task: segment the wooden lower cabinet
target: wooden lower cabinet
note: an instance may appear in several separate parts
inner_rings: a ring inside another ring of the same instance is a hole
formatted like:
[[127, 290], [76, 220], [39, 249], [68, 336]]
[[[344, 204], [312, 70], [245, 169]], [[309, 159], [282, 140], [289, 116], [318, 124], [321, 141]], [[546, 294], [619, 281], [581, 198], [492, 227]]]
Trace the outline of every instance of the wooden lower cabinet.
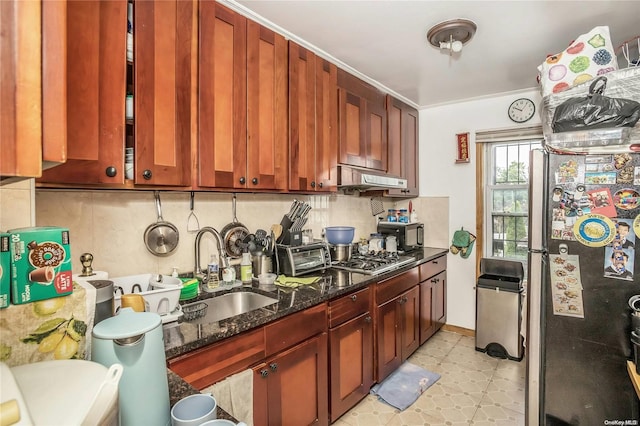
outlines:
[[420, 295], [418, 286], [415, 286], [387, 302], [377, 307], [377, 327], [376, 331], [377, 341], [377, 381], [380, 382], [401, 365], [419, 346], [419, 305]]
[[442, 327], [446, 322], [446, 256], [442, 256], [420, 265], [420, 344], [422, 344]]
[[373, 291], [370, 286], [330, 301], [329, 306], [329, 352], [330, 392], [329, 396], [330, 410], [330, 419], [333, 423], [341, 416], [366, 396], [374, 382], [373, 327], [372, 310], [372, 295]]
[[266, 425], [298, 426], [307, 425], [328, 425], [328, 400], [327, 333], [323, 333], [270, 358], [253, 368], [254, 372], [254, 426]]

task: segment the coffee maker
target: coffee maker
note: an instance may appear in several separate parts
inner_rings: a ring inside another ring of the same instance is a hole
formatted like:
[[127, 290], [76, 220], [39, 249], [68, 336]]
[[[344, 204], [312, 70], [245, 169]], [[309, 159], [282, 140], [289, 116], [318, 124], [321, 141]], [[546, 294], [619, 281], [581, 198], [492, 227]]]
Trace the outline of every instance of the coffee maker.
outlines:
[[161, 317], [155, 312], [136, 312], [129, 308], [121, 308], [118, 315], [103, 320], [92, 329], [92, 360], [108, 367], [116, 363], [123, 365], [124, 369], [119, 387], [120, 426], [150, 425], [167, 426], [171, 424], [168, 383]]

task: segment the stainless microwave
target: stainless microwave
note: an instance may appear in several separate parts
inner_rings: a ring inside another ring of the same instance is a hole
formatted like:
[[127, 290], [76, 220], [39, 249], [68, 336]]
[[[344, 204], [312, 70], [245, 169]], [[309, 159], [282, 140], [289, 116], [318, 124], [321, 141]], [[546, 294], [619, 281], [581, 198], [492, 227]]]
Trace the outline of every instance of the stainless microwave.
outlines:
[[378, 222], [377, 232], [381, 234], [385, 237], [388, 235], [396, 235], [398, 251], [407, 252], [418, 249], [423, 247], [424, 243], [424, 223], [408, 223], [386, 222]]
[[277, 263], [276, 267], [280, 273], [289, 276], [299, 276], [308, 273], [328, 269], [331, 265], [331, 258], [327, 242], [314, 242], [314, 243], [292, 246], [278, 244], [276, 247], [276, 259]]

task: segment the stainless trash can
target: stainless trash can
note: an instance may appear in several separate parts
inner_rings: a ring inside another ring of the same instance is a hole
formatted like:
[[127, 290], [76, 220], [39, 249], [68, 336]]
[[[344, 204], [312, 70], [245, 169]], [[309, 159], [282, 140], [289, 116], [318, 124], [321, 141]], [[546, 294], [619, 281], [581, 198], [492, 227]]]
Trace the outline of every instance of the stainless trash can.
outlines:
[[521, 326], [524, 270], [521, 262], [490, 259], [481, 259], [480, 267], [481, 273], [478, 279], [476, 301], [476, 325], [475, 336], [476, 350], [484, 352], [493, 357], [520, 361], [523, 356], [523, 338], [521, 334]]

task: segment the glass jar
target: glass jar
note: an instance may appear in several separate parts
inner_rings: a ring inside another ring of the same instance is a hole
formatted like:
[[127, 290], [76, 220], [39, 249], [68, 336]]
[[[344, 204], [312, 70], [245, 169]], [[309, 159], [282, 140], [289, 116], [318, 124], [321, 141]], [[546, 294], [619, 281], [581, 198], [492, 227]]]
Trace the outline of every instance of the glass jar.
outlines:
[[390, 222], [397, 222], [397, 210], [393, 209], [388, 209], [387, 221]]
[[400, 209], [399, 211], [398, 218], [398, 222], [403, 223], [409, 223], [409, 217], [407, 213], [407, 209]]

